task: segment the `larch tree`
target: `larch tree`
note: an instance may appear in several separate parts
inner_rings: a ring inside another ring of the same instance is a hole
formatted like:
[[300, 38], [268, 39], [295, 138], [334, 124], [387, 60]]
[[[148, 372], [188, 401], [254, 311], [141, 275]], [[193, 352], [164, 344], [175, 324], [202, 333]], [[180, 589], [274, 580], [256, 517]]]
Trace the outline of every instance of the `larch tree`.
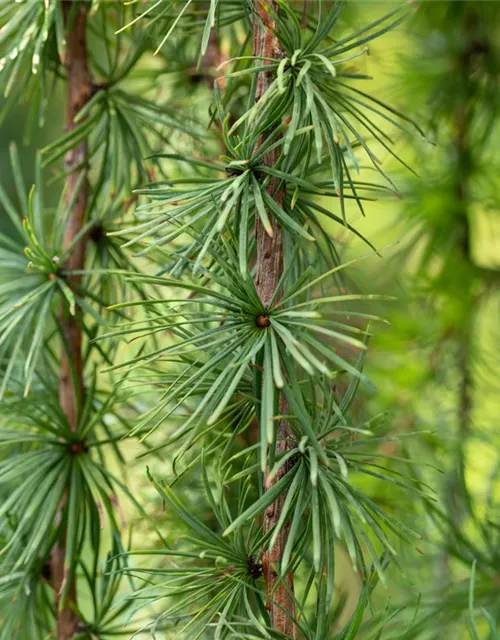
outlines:
[[[387, 429], [387, 417], [362, 415], [351, 410], [359, 385], [367, 384], [363, 366], [368, 341], [380, 320], [370, 309], [370, 301], [386, 298], [381, 292], [362, 294], [350, 288], [349, 269], [336, 242], [336, 229], [355, 235], [367, 245], [367, 260], [378, 250], [349, 222], [353, 210], [368, 214], [372, 199], [394, 196], [395, 188], [374, 149], [382, 149], [399, 161], [386, 129], [413, 130], [416, 124], [361, 84], [369, 77], [357, 66], [372, 42], [406, 20], [406, 5], [352, 30], [342, 21], [343, 2], [275, 0], [163, 0], [142, 2], [45, 0], [4, 5], [0, 10], [0, 81], [7, 111], [22, 100], [30, 104], [29, 122], [43, 124], [59, 105], [53, 86], [65, 85], [66, 132], [36, 155], [36, 185], [27, 193], [16, 148], [10, 149], [17, 205], [3, 188], [0, 201], [11, 221], [11, 232], [1, 235], [0, 298], [1, 424], [1, 522], [0, 638], [103, 638], [121, 637], [210, 638], [378, 638], [392, 614], [387, 610], [368, 616], [370, 597], [403, 539], [413, 545], [421, 536], [363, 490], [362, 477], [420, 496], [428, 491], [404, 469], [406, 460], [380, 452], [381, 443], [399, 438]], [[147, 473], [180, 535], [156, 525], [155, 540], [131, 548], [122, 515], [122, 501], [146, 523], [154, 510], [125, 478], [125, 435], [152, 460], [167, 460], [170, 476]], [[343, 548], [363, 581], [358, 603], [348, 621], [338, 624], [339, 595], [335, 548]], [[188, 507], [181, 487], [192, 478], [211, 516], [203, 519], [196, 503]], [[44, 203], [44, 181], [50, 168], [62, 194], [55, 208]]]
[[[495, 623], [499, 615], [494, 593], [488, 586], [497, 565], [497, 541], [493, 523], [497, 509], [498, 464], [495, 419], [486, 409], [488, 395], [498, 394], [497, 319], [500, 278], [498, 261], [492, 247], [498, 225], [498, 113], [500, 106], [498, 75], [498, 11], [490, 2], [460, 2], [448, 1], [419, 4], [406, 26], [411, 45], [403, 65], [400, 85], [407, 110], [415, 116], [426, 132], [425, 142], [414, 138], [413, 157], [420, 176], [408, 180], [402, 190], [406, 203], [401, 209], [402, 245], [400, 268], [406, 270], [410, 304], [416, 319], [418, 358], [425, 363], [418, 399], [424, 398], [425, 414], [412, 400], [406, 408], [408, 420], [422, 428], [431, 427], [438, 433], [435, 442], [424, 447], [426, 457], [446, 472], [438, 482], [427, 474], [420, 476], [438, 489], [439, 503], [425, 505], [429, 519], [424, 528], [433, 542], [428, 563], [423, 563], [436, 585], [421, 602], [426, 611], [407, 638], [421, 637], [432, 620], [442, 635], [460, 635], [465, 620], [471, 638], [480, 637], [483, 630], [496, 638]], [[471, 481], [476, 472], [476, 449], [488, 443], [495, 455], [481, 467], [481, 489]]]

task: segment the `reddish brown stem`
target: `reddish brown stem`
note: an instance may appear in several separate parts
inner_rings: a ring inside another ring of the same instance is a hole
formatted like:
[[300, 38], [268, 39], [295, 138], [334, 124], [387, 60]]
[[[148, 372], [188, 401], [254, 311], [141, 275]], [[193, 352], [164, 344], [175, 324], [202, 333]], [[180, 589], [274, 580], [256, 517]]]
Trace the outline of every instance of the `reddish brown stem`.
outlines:
[[[63, 5], [67, 29], [66, 38], [67, 47], [64, 63], [67, 71], [68, 83], [68, 96], [66, 114], [66, 128], [68, 132], [75, 128], [75, 116], [87, 102], [91, 94], [91, 84], [88, 66], [86, 39], [87, 7], [85, 2], [80, 2], [76, 8], [71, 0], [65, 0]], [[77, 317], [63, 311], [60, 318], [64, 343], [62, 349], [59, 388], [59, 399], [60, 405], [67, 418], [71, 430], [76, 433], [84, 392], [83, 362], [82, 355], [82, 331]], [[65, 167], [68, 173], [65, 198], [69, 207], [78, 188], [78, 193], [68, 214], [63, 243], [63, 249], [69, 248], [85, 223], [88, 190], [87, 175], [88, 143], [84, 141], [66, 154]], [[64, 569], [64, 559], [66, 548], [64, 535], [53, 549], [51, 555], [51, 568], [54, 585], [56, 589], [57, 627], [57, 640], [68, 640], [73, 637], [77, 629], [78, 619], [72, 605], [76, 600], [76, 585], [73, 577], [64, 602], [60, 604], [60, 596], [68, 578]], [[68, 272], [84, 269], [86, 239], [82, 238], [72, 248], [64, 267]], [[79, 287], [81, 276], [69, 273], [67, 284], [73, 289]], [[61, 521], [68, 496], [59, 507], [58, 517]]]
[[[294, 594], [294, 580], [292, 572], [288, 572], [284, 578], [279, 575], [280, 567], [289, 532], [290, 523], [286, 522], [277, 538], [273, 547], [264, 552], [262, 563], [272, 627], [291, 639], [297, 638], [297, 627], [294, 621], [296, 613]], [[272, 236], [266, 232], [258, 216], [256, 216], [255, 228], [257, 252], [257, 271], [255, 283], [259, 295], [266, 308], [270, 303], [283, 271], [283, 242], [282, 229], [272, 215]], [[278, 8], [274, 0], [255, 0], [254, 35], [254, 55], [269, 58], [281, 58], [283, 54], [278, 40], [274, 34], [275, 25], [271, 14], [267, 9], [277, 13]], [[280, 455], [293, 448], [294, 435], [286, 421], [282, 420], [278, 426], [276, 437], [276, 454]], [[284, 493], [265, 511], [263, 527], [266, 534], [275, 528], [281, 515], [286, 493]], [[268, 88], [272, 80], [272, 73], [260, 72], [258, 79], [256, 93], [256, 102], [260, 99]], [[284, 192], [279, 187], [279, 180], [271, 179], [267, 187], [268, 193], [274, 198], [279, 206], [283, 204]], [[285, 465], [275, 477], [265, 482], [265, 490], [269, 490], [290, 469]], [[278, 159], [278, 150], [273, 150], [263, 157], [263, 165], [274, 166]], [[282, 394], [279, 400], [279, 410], [282, 415], [288, 413], [286, 400]]]
[[[75, 126], [75, 117], [87, 102], [91, 92], [91, 85], [87, 59], [86, 36], [86, 5], [82, 1], [67, 36], [67, 49], [65, 63], [68, 75], [68, 97], [66, 115], [66, 130], [71, 131]], [[60, 382], [60, 403], [73, 431], [77, 430], [78, 411], [82, 401], [84, 389], [83, 380], [82, 343], [82, 333], [78, 318], [65, 313], [62, 319], [66, 348], [62, 351]], [[88, 188], [87, 175], [88, 144], [85, 140], [68, 152], [65, 158], [66, 169], [69, 174], [67, 179], [66, 202], [68, 207], [78, 188], [78, 193], [67, 219], [62, 248], [67, 249], [84, 226], [86, 213]], [[86, 239], [84, 236], [72, 249], [64, 267], [69, 271], [82, 270], [84, 266]], [[72, 289], [78, 288], [81, 276], [77, 274], [69, 274], [68, 283]], [[65, 1], [66, 15], [73, 3]]]

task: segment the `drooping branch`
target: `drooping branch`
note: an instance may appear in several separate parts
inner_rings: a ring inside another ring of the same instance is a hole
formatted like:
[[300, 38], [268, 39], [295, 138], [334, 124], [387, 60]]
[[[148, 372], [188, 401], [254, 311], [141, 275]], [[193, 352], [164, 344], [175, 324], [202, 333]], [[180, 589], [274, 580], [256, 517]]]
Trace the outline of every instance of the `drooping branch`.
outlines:
[[[271, 622], [274, 629], [292, 639], [297, 637], [297, 627], [294, 622], [295, 616], [294, 579], [291, 571], [283, 578], [279, 575], [281, 562], [288, 537], [290, 522], [283, 526], [272, 548], [264, 552], [262, 564], [268, 599]], [[283, 230], [272, 215], [272, 235], [265, 231], [259, 216], [255, 215], [255, 226], [257, 257], [256, 287], [259, 295], [265, 306], [269, 305], [283, 271]], [[274, 0], [255, 0], [254, 33], [254, 41], [253, 52], [255, 56], [278, 59], [283, 55], [279, 42], [274, 32], [275, 26], [272, 15], [277, 13], [278, 8]], [[278, 425], [276, 437], [276, 452], [278, 456], [293, 448], [293, 433], [286, 421], [281, 420]], [[264, 530], [266, 534], [276, 526], [280, 518], [286, 496], [285, 492], [264, 513]], [[272, 75], [267, 72], [260, 72], [258, 79], [256, 93], [256, 101], [260, 100], [272, 81]], [[284, 193], [277, 179], [271, 179], [267, 187], [268, 193], [274, 198], [279, 206], [283, 204]], [[279, 151], [275, 149], [264, 156], [263, 163], [268, 166], [274, 166], [278, 159]], [[290, 468], [285, 464], [272, 480], [265, 482], [265, 490], [269, 490]], [[281, 415], [287, 413], [286, 401], [282, 393], [279, 400], [279, 410]]]
[[[89, 74], [86, 42], [87, 8], [86, 2], [79, 2], [77, 7], [69, 0], [65, 0], [64, 7], [66, 26], [66, 51], [64, 63], [67, 71], [68, 93], [66, 112], [66, 130], [71, 131], [75, 126], [75, 117], [89, 99], [91, 92], [91, 83]], [[60, 319], [62, 330], [63, 344], [61, 358], [59, 388], [59, 400], [61, 408], [66, 416], [71, 430], [76, 432], [84, 394], [82, 347], [82, 331], [77, 317], [64, 310]], [[87, 195], [88, 191], [87, 174], [88, 146], [85, 139], [68, 152], [65, 158], [65, 168], [68, 175], [65, 196], [68, 207], [73, 202], [67, 218], [63, 242], [63, 249], [70, 247], [84, 225], [87, 207]], [[53, 549], [51, 556], [51, 568], [54, 585], [57, 591], [56, 605], [58, 609], [57, 626], [57, 640], [69, 640], [76, 632], [78, 620], [72, 604], [76, 601], [76, 585], [74, 579], [65, 575], [64, 562], [66, 543], [64, 536]], [[68, 283], [73, 290], [79, 286], [81, 276], [70, 272], [84, 269], [86, 238], [81, 238], [72, 248], [64, 267], [69, 272]], [[66, 587], [68, 595], [64, 602], [59, 603], [61, 592]], [[62, 518], [65, 505], [61, 503], [57, 517]], [[69, 578], [71, 582], [68, 589], [66, 583]]]

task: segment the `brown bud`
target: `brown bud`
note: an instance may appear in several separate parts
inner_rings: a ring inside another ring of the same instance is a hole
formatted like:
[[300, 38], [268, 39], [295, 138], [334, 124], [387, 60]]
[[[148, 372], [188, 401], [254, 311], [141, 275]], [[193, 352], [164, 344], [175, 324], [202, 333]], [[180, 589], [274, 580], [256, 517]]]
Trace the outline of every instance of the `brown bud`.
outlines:
[[269, 316], [262, 314], [263, 315], [259, 315], [256, 319], [256, 325], [260, 328], [265, 328], [269, 326], [270, 324], [270, 320]]

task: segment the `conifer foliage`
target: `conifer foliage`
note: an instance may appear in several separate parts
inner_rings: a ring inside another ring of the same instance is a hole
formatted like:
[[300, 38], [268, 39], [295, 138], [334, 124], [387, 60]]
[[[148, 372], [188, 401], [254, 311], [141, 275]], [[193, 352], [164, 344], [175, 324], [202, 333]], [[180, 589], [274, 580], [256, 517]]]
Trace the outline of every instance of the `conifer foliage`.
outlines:
[[[498, 610], [488, 577], [497, 565], [497, 543], [492, 516], [497, 510], [498, 462], [495, 419], [486, 407], [488, 396], [498, 394], [498, 330], [497, 313], [500, 281], [497, 255], [487, 250], [498, 221], [498, 115], [499, 103], [498, 66], [500, 50], [498, 46], [498, 12], [490, 2], [423, 2], [406, 26], [416, 52], [408, 56], [402, 69], [404, 96], [412, 87], [411, 109], [422, 114], [420, 123], [428, 133], [426, 144], [415, 140], [416, 165], [422, 168], [420, 177], [411, 179], [402, 218], [406, 237], [403, 260], [410, 263], [410, 286], [420, 294], [412, 301], [420, 310], [419, 358], [425, 363], [425, 375], [419, 388], [432, 407], [432, 418], [423, 417], [414, 403], [405, 409], [406, 415], [438, 430], [440, 440], [448, 443], [445, 457], [432, 446], [425, 452], [446, 472], [439, 481], [440, 502], [428, 509], [428, 528], [434, 541], [428, 569], [438, 587], [422, 600], [427, 611], [408, 637], [420, 637], [431, 619], [450, 637], [460, 634], [460, 629], [467, 625], [468, 637], [497, 637]], [[479, 470], [486, 478], [480, 490], [473, 480], [476, 469], [475, 449], [485, 443], [492, 448], [494, 471]]]
[[[1, 413], [0, 522], [2, 576], [0, 580], [0, 638], [107, 638], [140, 634], [170, 638], [332, 638], [379, 637], [385, 624], [383, 613], [372, 626], [362, 626], [370, 595], [400, 543], [420, 536], [361, 489], [360, 478], [374, 479], [419, 496], [425, 490], [378, 447], [388, 437], [384, 416], [362, 416], [351, 408], [360, 384], [367, 383], [362, 370], [368, 338], [381, 320], [370, 312], [370, 300], [385, 296], [350, 290], [349, 263], [342, 263], [334, 237], [337, 228], [359, 235], [348, 219], [353, 208], [368, 214], [370, 201], [395, 189], [376, 154], [375, 146], [394, 154], [386, 128], [415, 129], [410, 119], [361, 86], [366, 77], [356, 66], [372, 41], [403, 22], [407, 10], [401, 6], [356, 30], [345, 29], [342, 1], [294, 2], [290, 0], [194, 0], [125, 3], [49, 0], [4, 5], [0, 10], [1, 83], [9, 109], [21, 98], [29, 102], [33, 121], [42, 124], [49, 115], [54, 83], [66, 85], [66, 131], [36, 158], [36, 185], [27, 192], [15, 147], [11, 155], [17, 206], [3, 188], [0, 201], [12, 222], [12, 235], [1, 235], [0, 300]], [[182, 536], [171, 536], [158, 525], [157, 543], [130, 550], [122, 515], [122, 502], [145, 519], [154, 511], [124, 478], [124, 436], [133, 437], [153, 461], [158, 454], [173, 460], [171, 477], [147, 474]], [[334, 548], [342, 545], [364, 583], [352, 618], [339, 629]], [[181, 487], [187, 478], [197, 478], [199, 498], [209, 506], [210, 520], [188, 505]], [[62, 198], [54, 211], [43, 203], [44, 172], [55, 170]], [[191, 108], [197, 95], [211, 86], [209, 111]], [[359, 176], [360, 166], [370, 167], [371, 182]], [[370, 256], [375, 248], [364, 238]]]

